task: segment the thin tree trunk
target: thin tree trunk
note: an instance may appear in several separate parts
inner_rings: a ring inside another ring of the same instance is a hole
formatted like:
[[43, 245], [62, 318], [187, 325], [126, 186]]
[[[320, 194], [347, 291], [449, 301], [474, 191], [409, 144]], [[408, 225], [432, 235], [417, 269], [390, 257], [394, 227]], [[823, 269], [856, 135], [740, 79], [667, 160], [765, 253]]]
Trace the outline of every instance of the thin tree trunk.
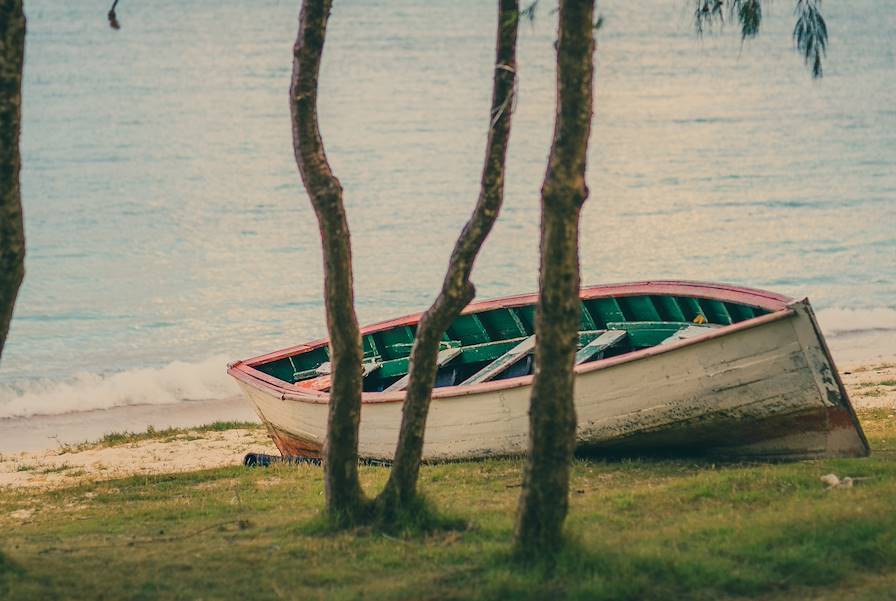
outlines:
[[21, 161], [19, 143], [21, 124], [21, 91], [26, 23], [21, 0], [0, 0], [0, 355], [4, 348], [17, 295], [24, 276], [25, 243], [20, 188], [20, 173]]
[[568, 506], [569, 467], [574, 452], [576, 419], [573, 401], [573, 370], [581, 308], [579, 294], [578, 232], [580, 209], [588, 195], [585, 179], [586, 156], [593, 106], [594, 0], [561, 0], [559, 14], [559, 37], [557, 55], [557, 105], [554, 135], [542, 192], [541, 257], [538, 304], [536, 314], [535, 373], [531, 398], [528, 460], [525, 466], [514, 540], [516, 553], [526, 556], [549, 554], [560, 547], [563, 540], [562, 529]]
[[302, 0], [297, 40], [295, 44], [290, 97], [294, 151], [299, 171], [318, 219], [323, 251], [325, 284], [324, 290], [332, 372], [327, 435], [324, 451], [324, 470], [327, 510], [331, 516], [342, 522], [351, 523], [357, 519], [365, 504], [358, 476], [358, 442], [361, 406], [363, 354], [359, 327], [354, 307], [351, 249], [341, 184], [333, 174], [327, 159], [318, 126], [317, 101], [319, 71], [331, 4], [331, 0]]
[[440, 293], [419, 322], [411, 355], [409, 381], [403, 408], [401, 429], [391, 472], [386, 487], [377, 499], [384, 516], [394, 516], [416, 500], [416, 488], [423, 447], [425, 426], [437, 371], [437, 359], [440, 339], [448, 327], [475, 295], [475, 289], [469, 278], [476, 257], [497, 218], [503, 199], [506, 154], [510, 135], [516, 70], [516, 45], [519, 17], [518, 0], [499, 0], [495, 67], [489, 132], [478, 200], [473, 212], [455, 244]]

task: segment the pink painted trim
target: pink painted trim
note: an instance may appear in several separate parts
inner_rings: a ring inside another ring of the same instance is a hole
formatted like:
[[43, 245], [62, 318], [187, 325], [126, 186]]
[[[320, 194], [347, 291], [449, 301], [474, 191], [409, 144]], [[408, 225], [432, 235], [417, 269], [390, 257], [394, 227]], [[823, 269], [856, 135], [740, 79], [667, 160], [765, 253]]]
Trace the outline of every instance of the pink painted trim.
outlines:
[[[744, 304], [758, 307], [771, 311], [777, 311], [787, 307], [794, 299], [768, 291], [724, 284], [682, 281], [670, 281], [659, 280], [630, 283], [595, 285], [581, 289], [581, 300], [591, 300], [600, 298], [643, 295], [647, 294], [689, 296]], [[461, 314], [475, 313], [498, 308], [524, 306], [536, 303], [538, 298], [536, 293], [527, 294], [482, 301], [469, 304]], [[323, 338], [242, 361], [246, 365], [253, 366], [279, 360], [318, 348], [327, 344], [329, 339]], [[416, 325], [423, 313], [415, 313], [369, 325], [363, 328], [361, 334], [365, 335], [401, 326]]]
[[[581, 289], [581, 297], [584, 301], [599, 298], [644, 295], [665, 295], [686, 296], [744, 304], [762, 308], [772, 313], [713, 330], [704, 335], [660, 346], [656, 346], [577, 366], [574, 371], [578, 374], [594, 371], [668, 352], [707, 340], [724, 336], [793, 316], [795, 312], [787, 307], [794, 300], [772, 292], [723, 284], [680, 281], [647, 281], [622, 284], [597, 285]], [[258, 365], [282, 359], [315, 349], [328, 343], [328, 339], [319, 339], [311, 342], [242, 361], [237, 361], [228, 368], [228, 374], [247, 384], [274, 394], [284, 400], [293, 400], [312, 403], [328, 403], [329, 393], [308, 390], [275, 378], [254, 368]], [[533, 375], [463, 386], [442, 387], [433, 390], [433, 400], [476, 394], [531, 385]], [[527, 294], [469, 304], [461, 314], [466, 314], [501, 308], [528, 305], [537, 302], [537, 294]], [[417, 324], [422, 314], [417, 313], [381, 322], [362, 328], [362, 336], [400, 326]], [[404, 400], [404, 392], [364, 392], [361, 403], [400, 402]]]

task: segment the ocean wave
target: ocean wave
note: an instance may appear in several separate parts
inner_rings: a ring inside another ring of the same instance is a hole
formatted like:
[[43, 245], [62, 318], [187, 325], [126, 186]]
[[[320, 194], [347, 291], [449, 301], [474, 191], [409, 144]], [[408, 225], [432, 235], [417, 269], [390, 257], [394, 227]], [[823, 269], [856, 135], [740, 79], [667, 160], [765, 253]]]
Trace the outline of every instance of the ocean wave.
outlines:
[[131, 405], [164, 404], [231, 397], [239, 393], [238, 387], [225, 372], [227, 358], [213, 357], [197, 363], [174, 362], [160, 368], [144, 368], [104, 375], [87, 373], [81, 373], [66, 381], [40, 380], [12, 386], [0, 386], [0, 418], [21, 417], [70, 413]]
[[861, 333], [896, 331], [896, 308], [885, 307], [867, 308], [846, 308], [835, 307], [817, 310], [817, 318], [822, 331], [828, 336], [840, 336]]

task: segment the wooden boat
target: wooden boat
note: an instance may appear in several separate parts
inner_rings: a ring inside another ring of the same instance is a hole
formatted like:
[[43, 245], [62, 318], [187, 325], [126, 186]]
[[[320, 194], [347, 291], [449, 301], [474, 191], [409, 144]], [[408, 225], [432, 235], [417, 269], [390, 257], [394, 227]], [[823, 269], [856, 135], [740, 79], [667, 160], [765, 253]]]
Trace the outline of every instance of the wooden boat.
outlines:
[[[789, 459], [828, 456], [865, 456], [870, 450], [807, 299], [797, 301], [771, 292], [719, 284], [673, 281], [651, 281], [587, 287], [581, 290], [582, 309], [575, 386], [578, 443], [582, 451], [601, 454], [694, 453], [715, 456]], [[526, 452], [536, 294], [470, 304], [447, 331], [439, 356], [440, 367], [425, 435], [424, 459], [442, 460], [514, 455]], [[325, 437], [328, 409], [329, 365], [326, 338], [229, 365], [228, 371], [247, 394], [283, 456], [319, 457]], [[363, 328], [364, 382], [359, 453], [364, 458], [390, 461], [396, 447], [410, 351], [420, 315], [411, 315]]]

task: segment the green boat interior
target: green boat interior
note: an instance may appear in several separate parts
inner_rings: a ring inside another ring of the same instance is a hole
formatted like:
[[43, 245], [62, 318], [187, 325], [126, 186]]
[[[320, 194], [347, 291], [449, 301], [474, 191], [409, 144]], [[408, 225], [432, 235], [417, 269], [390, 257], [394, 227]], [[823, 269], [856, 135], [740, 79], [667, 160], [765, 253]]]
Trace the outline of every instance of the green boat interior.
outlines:
[[[711, 329], [751, 319], [770, 312], [759, 307], [704, 298], [681, 296], [643, 295], [583, 299], [576, 364], [581, 364], [699, 335]], [[448, 329], [441, 344], [436, 387], [462, 385], [523, 376], [531, 373], [533, 360], [535, 304], [493, 308], [459, 316]], [[364, 390], [369, 392], [398, 391], [406, 387], [409, 357], [415, 337], [416, 325], [402, 325], [364, 335]], [[253, 367], [283, 381], [316, 390], [326, 390], [329, 382], [329, 347], [323, 346]]]

